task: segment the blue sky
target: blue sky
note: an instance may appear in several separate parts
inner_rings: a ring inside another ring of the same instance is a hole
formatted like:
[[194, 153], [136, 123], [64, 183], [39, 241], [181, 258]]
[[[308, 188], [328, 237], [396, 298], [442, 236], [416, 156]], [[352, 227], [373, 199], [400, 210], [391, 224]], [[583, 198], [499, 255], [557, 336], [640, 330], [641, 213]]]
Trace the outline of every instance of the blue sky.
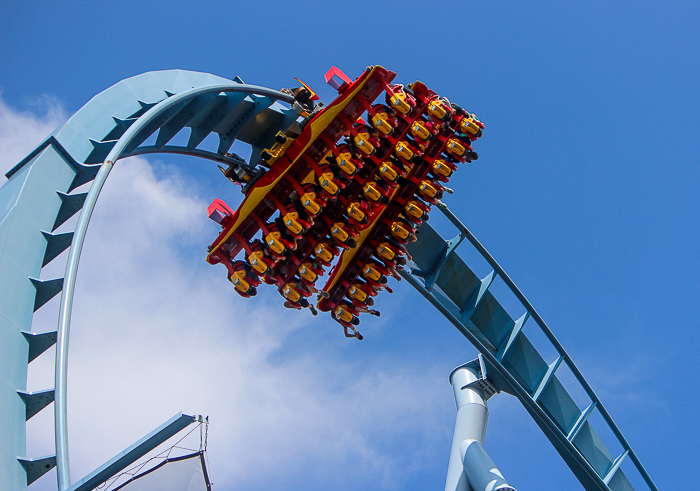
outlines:
[[[323, 84], [323, 73], [334, 63], [355, 78], [367, 65], [382, 64], [405, 83], [418, 79], [480, 116], [487, 129], [475, 148], [482, 157], [453, 178], [456, 194], [445, 201], [491, 252], [542, 315], [592, 385], [660, 488], [700, 478], [695, 463], [698, 331], [696, 327], [700, 197], [698, 64], [700, 7], [696, 2], [499, 2], [386, 3], [276, 2], [150, 2], [133, 6], [114, 3], [56, 2], [29, 3], [6, 0], [0, 7], [0, 85], [4, 134], [0, 133], [3, 169], [9, 168], [64, 119], [94, 95], [122, 79], [150, 70], [177, 68], [202, 71], [274, 88], [293, 86], [295, 75], [316, 88], [325, 102], [332, 100], [333, 90]], [[223, 271], [203, 264], [203, 250], [217, 233], [202, 209], [216, 196], [235, 203], [237, 190], [227, 187], [212, 169], [183, 159], [133, 160], [112, 176], [98, 207], [81, 269], [83, 299], [71, 352], [75, 398], [99, 385], [101, 395], [122, 395], [101, 407], [79, 408], [71, 424], [75, 480], [179, 410], [212, 414], [210, 450], [217, 489], [337, 487], [412, 490], [443, 486], [455, 410], [447, 377], [452, 367], [474, 358], [475, 350], [415, 292], [403, 284], [393, 296], [380, 296], [382, 318], [363, 321], [363, 343], [345, 340], [331, 321], [286, 312], [272, 292], [246, 304], [228, 290]], [[577, 482], [515, 399], [503, 395], [493, 398], [486, 446], [510, 482], [519, 489], [580, 489]], [[135, 394], [116, 353], [95, 359], [95, 346], [116, 347], [142, 371], [138, 353], [170, 364], [164, 345], [183, 356], [185, 387], [151, 376]], [[84, 420], [99, 427], [119, 426], [100, 450], [77, 430]], [[124, 292], [99, 312], [91, 310], [105, 281]], [[123, 335], [89, 326], [91, 318], [123, 319]], [[152, 255], [156, 237], [171, 242], [165, 260]], [[152, 206], [168, 218], [145, 217], [133, 203]], [[185, 315], [171, 315], [168, 306], [195, 300]], [[153, 301], [164, 313], [142, 300], [155, 291], [169, 301]], [[234, 391], [237, 403], [215, 398], [217, 391]], [[26, 128], [27, 139], [9, 138], [12, 128]], [[103, 364], [95, 381], [83, 373], [96, 364]], [[238, 364], [232, 367], [221, 345], [227, 343]], [[171, 339], [173, 331], [190, 340], [183, 347]], [[109, 415], [117, 408], [129, 417], [114, 422]], [[186, 379], [195, 368], [207, 383]], [[143, 314], [136, 321], [123, 310]]]

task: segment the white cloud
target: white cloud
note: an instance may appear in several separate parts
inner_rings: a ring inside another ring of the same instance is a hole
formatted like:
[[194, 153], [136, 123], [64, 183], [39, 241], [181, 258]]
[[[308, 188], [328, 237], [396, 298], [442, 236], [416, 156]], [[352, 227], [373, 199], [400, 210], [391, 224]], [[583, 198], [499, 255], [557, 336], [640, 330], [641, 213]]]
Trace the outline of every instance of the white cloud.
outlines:
[[[183, 178], [156, 179], [148, 162], [136, 159], [120, 163], [101, 200], [88, 238], [78, 293], [81, 303], [76, 315], [71, 374], [74, 397], [101, 403], [73, 405], [71, 427], [76, 448], [88, 447], [96, 431], [108, 436], [101, 458], [92, 457], [94, 466], [139, 435], [127, 435], [121, 423], [105, 431], [105, 412], [128, 415], [144, 421], [142, 434], [178, 409], [207, 412], [212, 418], [211, 453], [213, 472], [220, 484], [251, 486], [264, 482], [271, 484], [292, 477], [312, 483], [335, 481], [337, 486], [370, 480], [392, 487], [406, 475], [395, 451], [382, 451], [383, 442], [375, 437], [396, 441], [409, 435], [425, 444], [429, 453], [437, 435], [426, 431], [425, 421], [434, 420], [435, 402], [445, 393], [444, 374], [426, 373], [418, 367], [368, 373], [354, 361], [328, 353], [315, 356], [301, 355], [280, 363], [270, 359], [303, 325], [306, 313], [284, 311], [276, 294], [245, 301], [236, 295], [225, 280], [223, 267], [211, 267], [203, 262], [205, 248], [217, 231], [205, 221], [205, 201], [189, 195]], [[333, 329], [338, 343], [354, 342], [343, 339], [339, 329]], [[72, 429], [82, 424], [85, 433]]]
[[[73, 481], [78, 479], [178, 412], [202, 413], [211, 417], [209, 446], [213, 477], [219, 489], [279, 486], [291, 481], [304, 486], [331, 485], [342, 490], [369, 484], [376, 488], [390, 489], [402, 486], [425, 467], [445, 467], [454, 412], [445, 373], [423, 364], [403, 364], [381, 355], [362, 355], [342, 335], [342, 329], [327, 317], [312, 322], [308, 313], [284, 310], [276, 293], [264, 293], [249, 301], [234, 294], [221, 266], [206, 265], [203, 255], [218, 230], [205, 216], [206, 200], [195, 194], [186, 177], [170, 165], [134, 158], [118, 162], [99, 200], [86, 241], [77, 284], [69, 372], [69, 424]], [[38, 118], [11, 110], [0, 101], [4, 122], [0, 145], [18, 160], [49, 133], [60, 112], [57, 108]], [[31, 422], [28, 445], [38, 453], [52, 453], [52, 417], [48, 409]], [[304, 330], [320, 326], [317, 351], [302, 350], [293, 342]], [[48, 353], [32, 364], [32, 371], [44, 373], [29, 379], [51, 383], [53, 359]], [[37, 313], [37, 322], [56, 325], [49, 306]], [[37, 483], [36, 489], [54, 489], [53, 473]], [[24, 128], [27, 138], [13, 138], [12, 128]], [[59, 275], [62, 266], [51, 264]]]
[[63, 107], [57, 99], [45, 95], [33, 101], [31, 105], [44, 114], [38, 114], [28, 111], [21, 111], [10, 107], [0, 96], [0, 171], [3, 175], [23, 158], [55, 129], [66, 120], [67, 116]]

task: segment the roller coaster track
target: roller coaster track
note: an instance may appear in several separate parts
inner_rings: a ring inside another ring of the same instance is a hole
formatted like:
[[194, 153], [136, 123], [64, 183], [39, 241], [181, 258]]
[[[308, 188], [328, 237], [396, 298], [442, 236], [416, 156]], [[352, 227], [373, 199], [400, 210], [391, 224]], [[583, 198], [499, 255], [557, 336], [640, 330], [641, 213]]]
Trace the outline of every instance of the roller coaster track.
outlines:
[[[79, 258], [92, 210], [112, 166], [123, 157], [156, 153], [175, 153], [203, 158], [226, 164], [241, 163], [227, 153], [236, 139], [252, 146], [250, 168], [256, 167], [261, 150], [272, 145], [275, 135], [298, 119], [294, 110], [283, 104], [294, 102], [288, 94], [202, 73], [173, 70], [147, 73], [121, 81], [93, 98], [7, 174], [8, 181], [0, 190], [0, 381], [0, 416], [3, 421], [3, 440], [0, 444], [0, 489], [21, 490], [56, 466], [59, 491], [86, 489], [70, 482], [68, 453], [66, 400], [68, 344], [73, 293]], [[633, 490], [620, 465], [629, 457], [649, 489], [657, 489], [637, 457], [590, 386], [546, 324], [515, 285], [472, 234], [445, 206], [439, 208], [457, 229], [457, 237], [446, 241], [427, 223], [421, 227], [418, 241], [409, 247], [414, 262], [401, 275], [424, 296], [482, 353], [489, 379], [497, 389], [516, 396], [587, 490]], [[26, 458], [26, 421], [54, 401], [56, 455]], [[26, 393], [28, 364], [56, 343], [55, 389]], [[39, 333], [31, 332], [32, 314], [60, 292], [61, 300], [57, 331]], [[524, 314], [517, 320], [512, 319], [488, 289], [498, 275], [524, 307]], [[466, 240], [486, 259], [494, 271], [480, 280], [454, 251]], [[559, 355], [548, 365], [522, 331], [530, 318], [541, 330]], [[585, 408], [578, 407], [555, 374], [562, 364], [567, 365], [591, 401]], [[611, 455], [588, 421], [597, 410], [624, 450], [618, 455]], [[40, 279], [41, 269], [68, 249], [65, 278]], [[216, 152], [200, 146], [212, 132], [219, 136]], [[77, 212], [81, 211], [74, 231], [56, 231]], [[190, 128], [186, 145], [168, 144], [185, 128]], [[92, 181], [88, 193], [72, 192]]]
[[[586, 490], [623, 490], [634, 489], [620, 466], [629, 457], [650, 490], [658, 490], [632, 449], [597, 396], [548, 326], [502, 268], [467, 228], [445, 205], [441, 204], [439, 208], [457, 230], [457, 236], [445, 241], [429, 224], [424, 223], [418, 231], [419, 240], [408, 247], [413, 262], [400, 274], [428, 300], [473, 344], [484, 358], [488, 378], [498, 390], [516, 396], [582, 484]], [[501, 279], [523, 307], [524, 313], [515, 321], [488, 289], [497, 277]], [[482, 279], [478, 278], [455, 251], [466, 239], [493, 269]], [[552, 362], [547, 363], [522, 330], [531, 318], [558, 354]], [[587, 406], [580, 408], [555, 374], [562, 364], [568, 366], [578, 383], [590, 400]], [[620, 455], [612, 455], [588, 420], [597, 411], [622, 448]]]

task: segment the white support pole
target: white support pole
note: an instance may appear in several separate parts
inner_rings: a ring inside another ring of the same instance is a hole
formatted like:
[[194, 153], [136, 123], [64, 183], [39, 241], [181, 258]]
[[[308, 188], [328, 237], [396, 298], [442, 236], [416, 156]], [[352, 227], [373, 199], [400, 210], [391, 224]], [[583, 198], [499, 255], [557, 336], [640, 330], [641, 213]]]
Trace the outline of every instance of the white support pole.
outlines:
[[463, 440], [460, 445], [460, 453], [465, 473], [470, 484], [475, 491], [516, 491], [515, 488], [508, 485], [504, 477], [488, 455], [480, 442], [475, 440]]
[[482, 446], [484, 441], [488, 414], [488, 410], [484, 395], [475, 383], [479, 380], [478, 372], [471, 363], [456, 368], [450, 375], [457, 407], [457, 415], [447, 476], [445, 491], [516, 491], [507, 484], [503, 476], [493, 463]]

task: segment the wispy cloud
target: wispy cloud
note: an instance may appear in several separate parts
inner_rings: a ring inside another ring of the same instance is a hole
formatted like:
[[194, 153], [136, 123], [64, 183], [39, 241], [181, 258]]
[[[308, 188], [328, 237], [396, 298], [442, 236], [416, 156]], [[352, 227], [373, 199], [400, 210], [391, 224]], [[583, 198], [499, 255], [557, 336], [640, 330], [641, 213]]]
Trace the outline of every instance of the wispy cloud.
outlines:
[[2, 97], [0, 92], [0, 172], [4, 174], [23, 158], [38, 144], [50, 134], [53, 130], [67, 119], [66, 113], [61, 103], [56, 98], [49, 96], [44, 96], [33, 99], [28, 104], [32, 110], [20, 110], [10, 106]]

